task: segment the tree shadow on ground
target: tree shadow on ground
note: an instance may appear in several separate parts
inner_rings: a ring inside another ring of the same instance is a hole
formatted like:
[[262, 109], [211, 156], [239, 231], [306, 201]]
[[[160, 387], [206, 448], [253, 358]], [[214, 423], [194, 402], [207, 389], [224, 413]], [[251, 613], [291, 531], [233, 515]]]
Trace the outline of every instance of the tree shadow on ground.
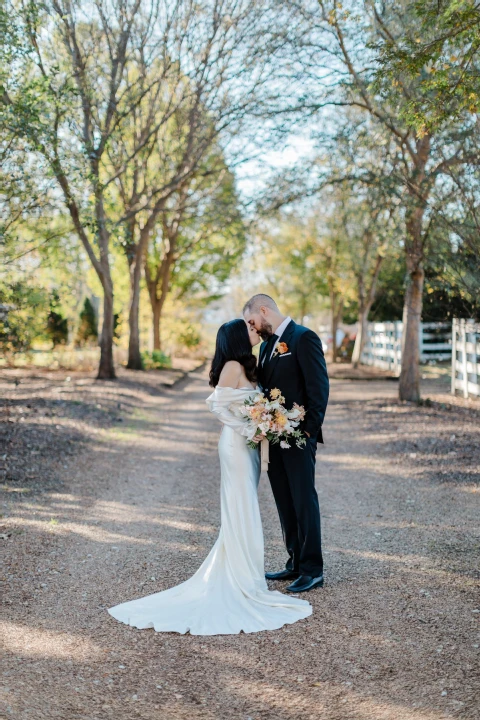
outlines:
[[[323, 506], [327, 577], [326, 587], [307, 596], [315, 609], [311, 618], [280, 630], [250, 635], [208, 637], [182, 636], [135, 630], [114, 621], [105, 610], [111, 605], [161, 590], [187, 579], [200, 565], [217, 536], [219, 524], [219, 465], [215, 447], [220, 427], [204, 408], [205, 382], [159, 397], [160, 405], [150, 406], [144, 396], [133, 407], [146, 416], [129, 418], [131, 438], [117, 437], [110, 427], [105, 437], [88, 436], [88, 450], [68, 460], [68, 491], [25, 499], [11, 508], [13, 533], [7, 541], [9, 621], [6, 628], [8, 700], [13, 718], [43, 717], [89, 720], [96, 717], [121, 719], [170, 717], [180, 720], [245, 720], [249, 717], [271, 720], [440, 720], [448, 713], [474, 719], [476, 682], [472, 653], [475, 586], [462, 561], [473, 551], [470, 517], [457, 499], [460, 488], [451, 485], [447, 492], [456, 494], [448, 512], [439, 517], [435, 510], [444, 501], [443, 490], [425, 478], [409, 477], [408, 467], [383, 463], [389, 439], [366, 421], [357, 425], [348, 406], [337, 405], [330, 417], [332, 437], [339, 438], [319, 453], [318, 486]], [[261, 495], [268, 564], [285, 560], [273, 501], [263, 477]], [[463, 521], [462, 529], [451, 524], [454, 510]]]

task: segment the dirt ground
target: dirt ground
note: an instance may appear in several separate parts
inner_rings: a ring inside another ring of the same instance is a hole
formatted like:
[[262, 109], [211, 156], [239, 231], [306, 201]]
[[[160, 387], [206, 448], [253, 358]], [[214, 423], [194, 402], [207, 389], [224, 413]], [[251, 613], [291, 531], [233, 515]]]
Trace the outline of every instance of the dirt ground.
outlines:
[[[424, 391], [429, 400], [421, 406], [398, 403], [396, 381], [333, 379], [325, 428], [326, 444], [318, 451], [317, 484], [321, 505], [326, 567], [326, 586], [307, 595], [313, 606], [313, 617], [276, 631], [240, 636], [195, 637], [136, 630], [117, 623], [106, 613], [106, 607], [178, 584], [194, 572], [214, 542], [219, 529], [219, 466], [216, 447], [220, 426], [206, 410], [207, 383], [205, 371], [196, 371], [170, 388], [161, 373], [122, 373], [117, 383], [95, 382], [87, 375], [1, 371], [0, 391], [5, 401], [1, 456], [4, 462], [2, 536], [5, 551], [4, 598], [3, 717], [16, 719], [211, 720], [435, 720], [449, 716], [471, 720], [480, 716], [479, 645], [479, 491], [480, 403], [460, 399], [452, 403], [446, 388], [433, 382]], [[267, 478], [261, 478], [260, 499], [266, 539], [266, 568], [279, 569], [285, 560], [279, 525]]]

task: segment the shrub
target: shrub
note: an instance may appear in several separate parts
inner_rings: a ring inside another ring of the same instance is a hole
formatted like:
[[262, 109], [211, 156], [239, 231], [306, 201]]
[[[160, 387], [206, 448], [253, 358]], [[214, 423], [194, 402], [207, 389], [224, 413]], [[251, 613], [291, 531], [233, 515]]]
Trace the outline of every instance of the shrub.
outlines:
[[0, 349], [6, 354], [21, 352], [30, 352], [34, 340], [45, 339], [45, 331], [46, 317], [48, 313], [48, 296], [44, 290], [36, 286], [30, 286], [24, 282], [16, 281], [0, 285]]
[[92, 343], [98, 339], [97, 319], [94, 308], [89, 298], [85, 298], [83, 309], [80, 314], [80, 322], [77, 333], [75, 344], [80, 347], [88, 343]]
[[53, 349], [59, 345], [65, 345], [68, 341], [68, 320], [61, 315], [60, 299], [57, 291], [53, 291], [50, 301], [50, 311], [47, 320], [46, 334], [52, 340]]
[[145, 370], [154, 369], [162, 369], [171, 368], [172, 364], [171, 357], [170, 357], [161, 351], [155, 350], [151, 352], [145, 351], [142, 354], [142, 360]]
[[178, 340], [179, 344], [189, 349], [193, 349], [198, 347], [201, 342], [201, 336], [199, 331], [194, 325], [189, 323], [178, 335]]
[[66, 318], [62, 317], [62, 315], [51, 309], [47, 319], [47, 327], [46, 331], [52, 342], [54, 348], [60, 345], [65, 345], [68, 341], [68, 323]]

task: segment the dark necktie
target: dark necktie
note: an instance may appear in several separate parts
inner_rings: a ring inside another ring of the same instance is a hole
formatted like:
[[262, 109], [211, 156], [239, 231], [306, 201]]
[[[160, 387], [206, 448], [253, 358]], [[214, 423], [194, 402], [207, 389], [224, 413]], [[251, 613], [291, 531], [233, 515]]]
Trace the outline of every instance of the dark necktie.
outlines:
[[270, 359], [273, 349], [278, 338], [277, 334], [272, 334], [267, 342], [264, 358], [263, 367], [266, 367], [270, 361]]

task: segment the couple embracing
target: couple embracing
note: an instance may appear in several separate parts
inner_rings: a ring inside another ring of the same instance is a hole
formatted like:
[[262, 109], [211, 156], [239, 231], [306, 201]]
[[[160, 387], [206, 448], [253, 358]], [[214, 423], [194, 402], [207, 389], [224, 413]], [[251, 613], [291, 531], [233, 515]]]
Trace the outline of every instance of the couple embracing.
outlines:
[[[108, 611], [117, 620], [138, 628], [153, 628], [157, 631], [187, 633], [198, 635], [234, 634], [276, 629], [309, 616], [312, 611], [311, 604], [296, 595], [323, 586], [323, 564], [319, 504], [314, 481], [317, 442], [322, 442], [322, 425], [328, 400], [329, 383], [321, 342], [315, 333], [281, 314], [274, 300], [266, 294], [257, 294], [247, 302], [243, 310], [244, 320], [232, 320], [219, 328], [210, 374], [210, 385], [215, 389], [205, 402], [223, 425], [219, 443], [221, 474], [221, 527], [217, 541], [197, 572], [185, 582], [167, 590], [115, 606]], [[257, 493], [260, 474], [260, 452], [248, 445], [248, 427], [237, 410], [259, 390], [268, 396], [272, 389], [280, 389], [288, 409], [296, 403], [305, 407], [306, 414], [300, 428], [306, 439], [304, 447], [271, 445], [268, 475], [278, 511], [288, 558], [284, 569], [270, 573], [264, 573], [264, 542]], [[269, 589], [265, 580], [288, 580], [287, 595]], [[251, 349], [263, 339], [257, 363]]]

